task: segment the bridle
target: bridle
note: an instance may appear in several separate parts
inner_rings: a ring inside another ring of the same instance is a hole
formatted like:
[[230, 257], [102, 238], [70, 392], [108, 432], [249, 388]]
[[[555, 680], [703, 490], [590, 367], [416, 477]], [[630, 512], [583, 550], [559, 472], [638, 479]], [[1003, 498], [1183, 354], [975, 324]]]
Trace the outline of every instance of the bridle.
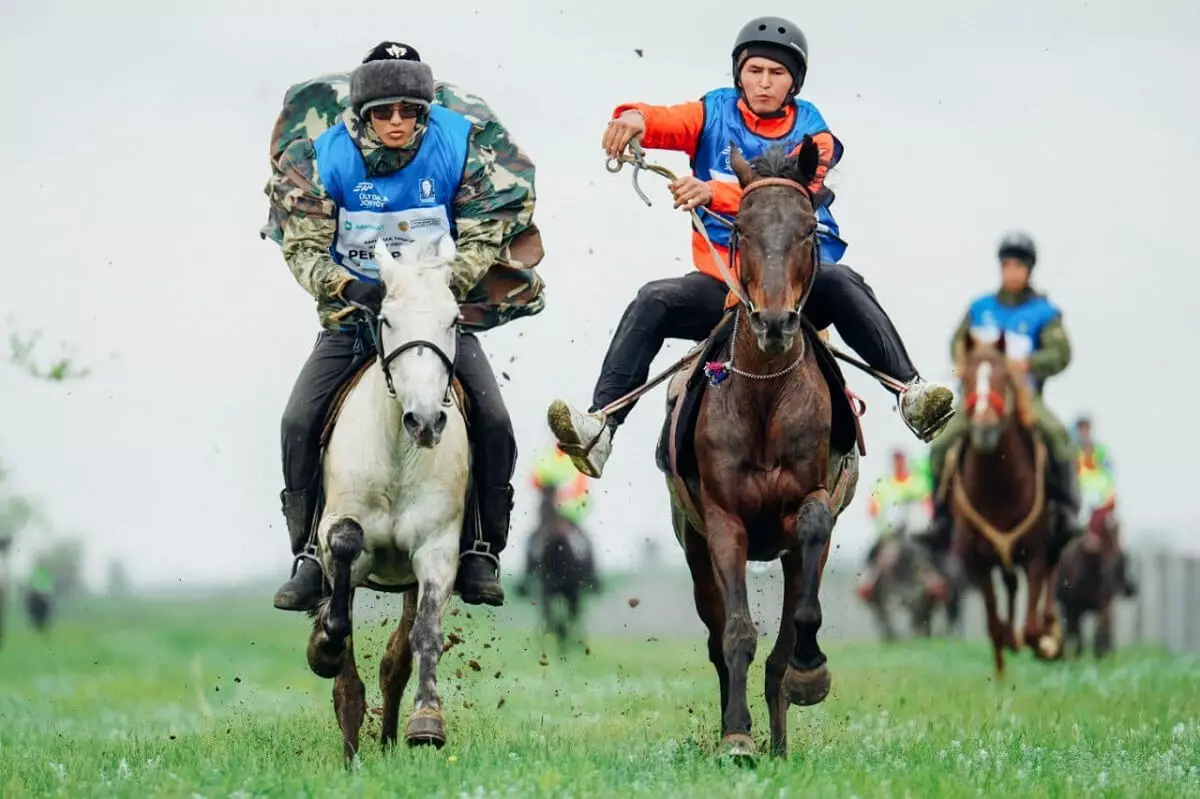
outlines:
[[[715, 262], [719, 265], [723, 278], [733, 294], [750, 315], [760, 311], [750, 299], [746, 290], [744, 280], [741, 276], [735, 277], [734, 267], [737, 262], [740, 240], [743, 235], [735, 217], [731, 224], [728, 267], [722, 263], [702, 224], [698, 226], [708, 245]], [[800, 314], [811, 295], [820, 267], [818, 229], [816, 224], [805, 237], [810, 240], [810, 249], [812, 260], [812, 274], [795, 307], [791, 310]], [[773, 186], [791, 188], [803, 194], [811, 203], [812, 195], [808, 188], [794, 180], [776, 177], [767, 177], [755, 180], [745, 186], [742, 192], [742, 202], [744, 203], [747, 195], [756, 190]]]
[[1004, 370], [1004, 394], [989, 385], [988, 391], [983, 393], [973, 390], [966, 394], [964, 400], [964, 411], [969, 417], [973, 416], [981, 403], [995, 411], [1002, 421], [1009, 417], [1010, 401], [1014, 390], [1013, 377], [1011, 372]]
[[[382, 312], [377, 314], [369, 308], [349, 300], [347, 304], [361, 312], [366, 319], [373, 339], [378, 363], [383, 373], [390, 398], [395, 399], [397, 395], [390, 368], [392, 364], [401, 354], [413, 350], [421, 351], [427, 348], [443, 363], [447, 370], [447, 380], [443, 402], [446, 406], [451, 403], [451, 390], [456, 374], [456, 370], [453, 361], [437, 344], [423, 339], [415, 339], [399, 345], [385, 354], [382, 348], [382, 330], [385, 325], [390, 327], [390, 323]], [[454, 331], [457, 337], [460, 325], [456, 321]]]

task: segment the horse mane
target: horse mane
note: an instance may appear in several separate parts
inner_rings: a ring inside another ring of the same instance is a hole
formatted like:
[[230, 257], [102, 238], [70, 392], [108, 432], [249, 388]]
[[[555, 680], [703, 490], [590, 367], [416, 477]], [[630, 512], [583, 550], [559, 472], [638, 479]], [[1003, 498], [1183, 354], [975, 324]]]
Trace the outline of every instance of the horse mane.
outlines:
[[807, 187], [813, 182], [821, 166], [825, 162], [819, 147], [810, 135], [805, 135], [800, 145], [789, 151], [781, 144], [775, 144], [749, 162], [750, 170], [760, 178], [783, 178]]
[[749, 162], [752, 169], [761, 178], [784, 178], [803, 184], [808, 183], [798, 159], [789, 157], [787, 150], [781, 145], [772, 145], [764, 154], [754, 158]]

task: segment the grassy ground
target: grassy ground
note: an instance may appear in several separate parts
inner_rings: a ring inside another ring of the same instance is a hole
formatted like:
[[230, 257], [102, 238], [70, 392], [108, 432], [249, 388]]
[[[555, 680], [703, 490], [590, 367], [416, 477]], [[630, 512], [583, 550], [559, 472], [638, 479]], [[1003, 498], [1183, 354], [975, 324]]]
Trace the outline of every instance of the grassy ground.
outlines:
[[[450, 741], [443, 750], [380, 752], [370, 740], [353, 770], [345, 772], [327, 683], [311, 676], [303, 659], [307, 621], [239, 600], [169, 605], [99, 604], [73, 611], [42, 637], [15, 623], [0, 648], [0, 796], [234, 797], [357, 796], [719, 796], [1200, 796], [1200, 663], [1147, 652], [1124, 651], [1108, 662], [1045, 666], [1022, 656], [1013, 663], [1007, 685], [990, 683], [990, 658], [982, 644], [932, 641], [888, 649], [873, 645], [829, 646], [834, 685], [830, 700], [816, 708], [791, 710], [791, 759], [760, 759], [755, 769], [739, 768], [713, 758], [718, 722], [715, 678], [697, 640], [597, 639], [565, 660], [525, 629], [493, 630], [486, 612], [447, 618], [467, 641], [446, 654], [441, 672]], [[374, 677], [385, 628], [374, 619], [357, 641], [370, 705], [379, 701]], [[752, 679], [756, 737], [765, 749], [766, 719], [761, 693], [761, 659], [770, 645], [763, 641]], [[377, 718], [368, 714], [367, 736], [378, 733]]]

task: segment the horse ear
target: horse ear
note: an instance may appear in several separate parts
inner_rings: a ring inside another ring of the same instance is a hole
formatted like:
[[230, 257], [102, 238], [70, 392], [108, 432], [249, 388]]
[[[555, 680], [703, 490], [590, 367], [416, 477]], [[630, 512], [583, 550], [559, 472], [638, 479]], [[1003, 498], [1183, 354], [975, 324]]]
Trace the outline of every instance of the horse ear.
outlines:
[[445, 233], [438, 242], [436, 251], [437, 259], [442, 263], [447, 265], [453, 261], [457, 253], [457, 248], [456, 243], [452, 235]]
[[811, 136], [806, 133], [801, 144], [794, 153], [792, 157], [796, 169], [805, 185], [811, 184], [815, 177], [820, 164], [820, 149]]
[[743, 156], [740, 150], [732, 140], [730, 142], [730, 161], [731, 167], [740, 184], [743, 188], [753, 182], [757, 178], [752, 168]]
[[999, 334], [994, 346], [997, 352], [1001, 354], [1004, 354], [1006, 350], [1006, 344], [1004, 331], [1002, 330]]
[[386, 289], [390, 290], [397, 280], [399, 273], [399, 266], [387, 248], [381, 236], [376, 242], [374, 248], [374, 260]]

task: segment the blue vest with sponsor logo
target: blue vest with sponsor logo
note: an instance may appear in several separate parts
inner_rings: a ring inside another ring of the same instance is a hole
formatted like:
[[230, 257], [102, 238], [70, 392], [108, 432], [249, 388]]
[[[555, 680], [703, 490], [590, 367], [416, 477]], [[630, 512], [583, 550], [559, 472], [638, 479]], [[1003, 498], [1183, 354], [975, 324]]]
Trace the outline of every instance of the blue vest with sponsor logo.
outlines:
[[[995, 341], [1000, 333], [1004, 332], [1006, 353], [1015, 358], [1025, 358], [1040, 350], [1040, 337], [1046, 326], [1060, 316], [1060, 311], [1045, 296], [1034, 294], [1019, 305], [1010, 306], [1002, 304], [997, 293], [977, 298], [971, 305], [969, 311], [970, 332], [974, 337], [987, 341]], [[1044, 381], [1030, 375], [1031, 385], [1040, 394]]]
[[[748, 128], [738, 107], [739, 91], [733, 88], [722, 88], [707, 93], [702, 99], [705, 113], [703, 126], [692, 165], [695, 176], [704, 181], [715, 180], [738, 183], [730, 163], [730, 141], [734, 141], [747, 161], [760, 156], [773, 146], [782, 144], [789, 153], [799, 146], [805, 136], [829, 131], [827, 123], [813, 104], [798, 98], [794, 100], [796, 115], [792, 130], [783, 137], [774, 139], [759, 135]], [[821, 261], [835, 263], [843, 256], [848, 244], [839, 237], [839, 227], [826, 204], [817, 209]], [[730, 229], [701, 209], [701, 216], [710, 239], [718, 246], [729, 247]], [[841, 158], [844, 145], [834, 136], [834, 158], [828, 166], [832, 168]]]
[[407, 166], [389, 175], [369, 177], [360, 151], [342, 121], [327, 130], [314, 141], [318, 171], [327, 192], [339, 209], [337, 238], [331, 249], [331, 258], [360, 278], [373, 282], [379, 279], [372, 252], [377, 239], [381, 236], [391, 251], [398, 256], [398, 247], [418, 240], [432, 242], [447, 234], [457, 234], [453, 222], [453, 202], [461, 180], [467, 155], [471, 124], [464, 116], [434, 104], [430, 109], [428, 126], [416, 156]]

